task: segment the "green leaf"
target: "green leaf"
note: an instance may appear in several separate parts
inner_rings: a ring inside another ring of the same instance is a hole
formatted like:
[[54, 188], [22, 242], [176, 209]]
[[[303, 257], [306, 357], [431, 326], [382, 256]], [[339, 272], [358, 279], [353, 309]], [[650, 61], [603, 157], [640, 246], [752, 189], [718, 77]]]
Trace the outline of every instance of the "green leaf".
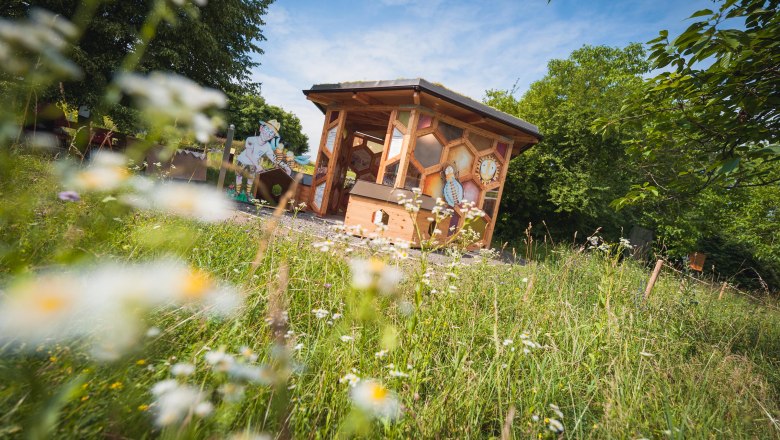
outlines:
[[736, 157], [729, 160], [722, 164], [720, 168], [717, 173], [720, 174], [728, 174], [734, 171], [738, 167], [740, 162], [740, 158]]
[[712, 15], [713, 13], [713, 11], [709, 9], [703, 9], [696, 12], [689, 17], [689, 19], [707, 15]]

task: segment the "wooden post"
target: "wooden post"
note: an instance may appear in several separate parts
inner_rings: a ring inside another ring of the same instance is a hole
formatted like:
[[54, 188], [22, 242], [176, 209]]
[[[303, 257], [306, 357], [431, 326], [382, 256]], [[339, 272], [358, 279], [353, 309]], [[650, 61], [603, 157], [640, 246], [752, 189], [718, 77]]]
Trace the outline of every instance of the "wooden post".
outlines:
[[223, 153], [222, 162], [220, 167], [220, 171], [219, 175], [217, 189], [222, 190], [223, 189], [227, 168], [230, 162], [230, 152], [232, 144], [234, 133], [235, 126], [232, 124], [228, 127], [227, 136]]
[[728, 283], [724, 282], [722, 283], [722, 287], [719, 293], [718, 300], [722, 300], [722, 298], [724, 294], [725, 290], [727, 286], [727, 284]]
[[659, 259], [656, 263], [655, 267], [649, 280], [646, 289], [644, 293], [644, 299], [648, 298], [650, 294], [659, 275], [663, 265], [663, 260]]

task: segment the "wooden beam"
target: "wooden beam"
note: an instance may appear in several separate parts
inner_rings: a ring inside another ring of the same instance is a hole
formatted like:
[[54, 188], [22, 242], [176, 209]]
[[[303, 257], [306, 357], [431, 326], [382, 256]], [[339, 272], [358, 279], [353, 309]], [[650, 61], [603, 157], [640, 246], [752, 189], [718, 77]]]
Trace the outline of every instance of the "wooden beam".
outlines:
[[320, 96], [316, 96], [308, 95], [306, 98], [311, 101], [316, 103], [319, 104], [327, 106], [331, 104], [334, 101], [327, 99], [326, 99]]
[[479, 115], [475, 114], [476, 115], [468, 116], [470, 117], [461, 118], [462, 121], [467, 123], [470, 124], [478, 124], [486, 121], [487, 120], [483, 117]]
[[416, 91], [415, 91], [413, 95], [414, 104], [416, 105], [420, 105], [420, 92]]
[[379, 100], [375, 98], [371, 97], [364, 93], [355, 92], [351, 95], [353, 99], [366, 105], [381, 105], [384, 103]]

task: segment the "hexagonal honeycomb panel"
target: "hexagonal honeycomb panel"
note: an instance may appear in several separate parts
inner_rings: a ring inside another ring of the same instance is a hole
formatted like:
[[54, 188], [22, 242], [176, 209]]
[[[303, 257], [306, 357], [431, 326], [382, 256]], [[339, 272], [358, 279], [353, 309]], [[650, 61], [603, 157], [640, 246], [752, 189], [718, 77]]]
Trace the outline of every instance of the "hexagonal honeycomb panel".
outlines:
[[443, 181], [440, 173], [436, 173], [429, 175], [425, 178], [423, 188], [423, 193], [429, 196], [435, 198], [433, 199], [443, 197]]
[[493, 140], [491, 139], [475, 133], [469, 133], [468, 137], [470, 141], [478, 151], [483, 151], [487, 150], [491, 148], [493, 144]]
[[408, 189], [417, 188], [421, 188], [422, 184], [422, 174], [414, 165], [410, 164], [407, 171], [404, 183], [404, 188]]
[[420, 115], [417, 129], [423, 129], [427, 128], [431, 126], [433, 122], [433, 117], [424, 113]]
[[426, 168], [432, 167], [440, 162], [443, 149], [443, 147], [436, 137], [432, 134], [428, 134], [418, 138], [414, 150], [414, 156], [421, 165]]
[[337, 139], [336, 138], [338, 128], [337, 126], [332, 128], [328, 131], [326, 138], [325, 146], [326, 150], [327, 150], [332, 153]]
[[439, 122], [437, 129], [442, 136], [449, 142], [450, 142], [463, 136], [463, 129], [440, 121]]
[[471, 180], [466, 181], [462, 182], [463, 190], [463, 196], [464, 200], [467, 200], [473, 202], [479, 202], [480, 194], [480, 188], [477, 183]]
[[453, 148], [449, 151], [448, 162], [454, 162], [458, 172], [461, 175], [471, 172], [474, 161], [474, 156], [466, 145], [460, 145]]

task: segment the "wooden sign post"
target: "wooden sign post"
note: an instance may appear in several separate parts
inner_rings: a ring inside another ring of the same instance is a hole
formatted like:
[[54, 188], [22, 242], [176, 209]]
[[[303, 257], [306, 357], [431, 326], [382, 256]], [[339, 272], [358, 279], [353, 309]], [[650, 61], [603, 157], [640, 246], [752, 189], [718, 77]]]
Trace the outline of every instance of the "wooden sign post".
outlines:
[[222, 162], [220, 167], [220, 171], [217, 188], [221, 191], [223, 189], [227, 168], [230, 162], [230, 152], [232, 144], [234, 133], [235, 126], [231, 124], [228, 129], [227, 133], [227, 137], [223, 151]]

